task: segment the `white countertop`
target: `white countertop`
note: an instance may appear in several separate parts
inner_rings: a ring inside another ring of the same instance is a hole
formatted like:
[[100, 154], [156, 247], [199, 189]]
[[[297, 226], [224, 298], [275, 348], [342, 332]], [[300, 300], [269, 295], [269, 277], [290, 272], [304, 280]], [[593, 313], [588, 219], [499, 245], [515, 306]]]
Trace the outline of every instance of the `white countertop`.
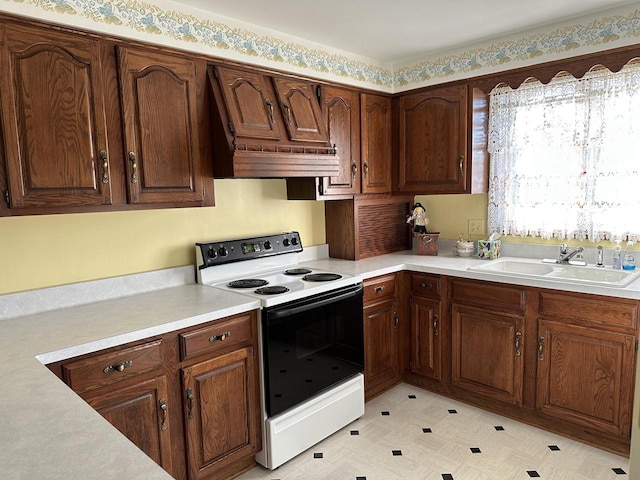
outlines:
[[247, 297], [197, 285], [186, 285], [131, 296], [0, 321], [0, 477], [4, 480], [49, 480], [53, 479], [138, 480], [170, 479], [171, 477], [132, 444], [42, 364], [118, 345], [258, 308], [258, 302]]
[[[510, 275], [467, 270], [471, 267], [477, 267], [491, 262], [491, 260], [482, 260], [475, 257], [456, 257], [441, 250], [438, 256], [428, 256], [416, 255], [409, 251], [396, 253], [355, 261], [342, 260], [329, 258], [304, 262], [308, 266], [339, 273], [359, 275], [366, 278], [402, 270], [424, 272], [473, 279], [552, 289], [601, 295], [640, 300], [640, 278], [624, 288], [610, 287], [598, 285], [580, 284], [559, 280], [545, 279], [538, 277], [514, 274]], [[501, 260], [524, 260], [518, 257], [501, 257]]]
[[[7, 319], [0, 321], [0, 478], [7, 480], [61, 479], [134, 480], [170, 479], [171, 477], [140, 451], [48, 370], [43, 364], [92, 352], [258, 308], [259, 302], [242, 295], [193, 284], [188, 284], [124, 297]], [[623, 289], [576, 285], [515, 276], [511, 277], [467, 270], [486, 261], [443, 254], [438, 256], [418, 256], [406, 251], [353, 262], [328, 258], [308, 261], [304, 264], [325, 270], [357, 275], [367, 278], [403, 270], [411, 270], [476, 279], [580, 292], [640, 299], [640, 280]], [[0, 297], [0, 303], [17, 298], [10, 295]]]

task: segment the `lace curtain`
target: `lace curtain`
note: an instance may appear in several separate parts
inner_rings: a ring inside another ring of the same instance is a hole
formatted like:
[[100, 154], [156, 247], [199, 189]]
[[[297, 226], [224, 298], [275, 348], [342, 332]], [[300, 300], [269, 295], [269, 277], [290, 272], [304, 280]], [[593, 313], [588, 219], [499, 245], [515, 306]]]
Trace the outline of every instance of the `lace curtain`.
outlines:
[[490, 154], [490, 162], [488, 228], [490, 232], [523, 236], [588, 239], [594, 242], [605, 239], [629, 238], [636, 241], [640, 235], [640, 63], [629, 64], [616, 74], [605, 69], [589, 72], [580, 80], [568, 75], [554, 78], [547, 86], [537, 81], [527, 82], [515, 90], [507, 86], [494, 88], [490, 96], [488, 149]]

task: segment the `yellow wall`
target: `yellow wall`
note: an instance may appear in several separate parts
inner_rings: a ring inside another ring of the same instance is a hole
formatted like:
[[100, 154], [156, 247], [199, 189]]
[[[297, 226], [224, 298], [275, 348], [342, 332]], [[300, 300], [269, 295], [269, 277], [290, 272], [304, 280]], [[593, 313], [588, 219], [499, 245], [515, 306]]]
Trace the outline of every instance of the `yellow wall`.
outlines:
[[[466, 195], [453, 194], [449, 195], [417, 195], [414, 200], [421, 203], [425, 208], [429, 222], [428, 229], [433, 232], [440, 232], [441, 238], [456, 239], [462, 234], [466, 238], [468, 234], [468, 220], [482, 220], [486, 233], [487, 207], [487, 194], [480, 194]], [[470, 239], [475, 240], [483, 239], [483, 235], [475, 235]]]
[[186, 208], [118, 212], [0, 218], [0, 294], [193, 264], [195, 242], [234, 238], [296, 230], [300, 232], [304, 246], [325, 244], [324, 206], [322, 202], [308, 201], [287, 201], [285, 180], [234, 180], [215, 180], [216, 207]]
[[[477, 240], [486, 239], [490, 233], [487, 229], [487, 220], [488, 198], [487, 194], [459, 195], [420, 195], [415, 197], [415, 201], [420, 203], [425, 207], [429, 221], [429, 230], [433, 232], [440, 232], [440, 237], [450, 239], [458, 239], [462, 234], [466, 239]], [[528, 237], [505, 236], [500, 239], [504, 242], [549, 245], [558, 245], [562, 243], [566, 243], [572, 246], [582, 245], [586, 247], [594, 247], [601, 244], [605, 249], [611, 249], [615, 247], [615, 243], [607, 241], [601, 241], [594, 243], [587, 240], [582, 242], [577, 240], [555, 239], [544, 240], [540, 238]], [[484, 235], [468, 235], [468, 220], [481, 220], [484, 228]], [[635, 244], [634, 250], [640, 249], [639, 245]], [[626, 247], [623, 242], [622, 247]]]

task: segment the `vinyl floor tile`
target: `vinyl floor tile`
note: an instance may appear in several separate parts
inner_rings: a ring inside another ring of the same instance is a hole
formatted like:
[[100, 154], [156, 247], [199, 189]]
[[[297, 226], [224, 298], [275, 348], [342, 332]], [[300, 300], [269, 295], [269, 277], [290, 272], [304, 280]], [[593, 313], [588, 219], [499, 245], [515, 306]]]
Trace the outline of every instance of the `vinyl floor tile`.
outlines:
[[406, 384], [402, 384], [366, 403], [365, 415], [272, 472], [259, 466], [240, 476], [238, 480], [509, 480], [539, 478], [549, 480], [622, 480], [629, 477], [628, 459], [598, 449], [438, 395]]

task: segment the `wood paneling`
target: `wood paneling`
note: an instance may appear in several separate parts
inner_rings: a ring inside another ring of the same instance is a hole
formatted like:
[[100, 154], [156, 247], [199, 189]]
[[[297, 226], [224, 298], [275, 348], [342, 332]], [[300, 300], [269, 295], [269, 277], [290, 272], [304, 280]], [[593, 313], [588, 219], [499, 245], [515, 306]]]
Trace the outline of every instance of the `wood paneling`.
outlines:
[[354, 260], [411, 249], [411, 242], [410, 229], [406, 222], [406, 218], [409, 213], [411, 198], [403, 197], [377, 196], [361, 196], [351, 200], [325, 201], [325, 212], [326, 234], [330, 257]]

